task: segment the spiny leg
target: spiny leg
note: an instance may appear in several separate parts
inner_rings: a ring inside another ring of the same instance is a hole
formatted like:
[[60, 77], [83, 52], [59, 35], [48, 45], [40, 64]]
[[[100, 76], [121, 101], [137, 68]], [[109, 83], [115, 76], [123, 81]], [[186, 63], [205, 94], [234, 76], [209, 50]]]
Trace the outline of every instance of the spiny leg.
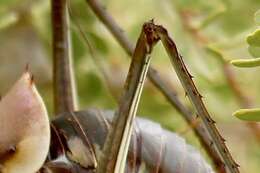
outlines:
[[[115, 38], [128, 55], [132, 56], [134, 50], [134, 46], [112, 16], [101, 3], [99, 0], [85, 0], [94, 13], [107, 28]], [[190, 110], [184, 105], [182, 103], [171, 86], [167, 85], [167, 84], [161, 77], [157, 70], [150, 66], [148, 73], [148, 77], [152, 83], [163, 95], [169, 102], [181, 115], [186, 120], [188, 124], [192, 124], [196, 120], [197, 116]], [[206, 133], [206, 129], [202, 123], [197, 124], [199, 125], [194, 126], [194, 131], [201, 143], [203, 147], [214, 163], [217, 170], [222, 173], [226, 172], [221, 158], [218, 152], [215, 147], [212, 147], [212, 140], [210, 136]]]
[[139, 38], [135, 49], [130, 67], [124, 89], [119, 105], [119, 109], [115, 114], [112, 124], [112, 128], [108, 136], [103, 149], [103, 153], [99, 160], [98, 168], [97, 172], [100, 173], [123, 172], [125, 167], [126, 158], [129, 146], [131, 134], [133, 127], [133, 122], [135, 117], [144, 83], [148, 69], [150, 60], [150, 54], [152, 50], [153, 45], [158, 41], [158, 37], [153, 34], [153, 28], [150, 21], [144, 25], [141, 34]]
[[233, 159], [226, 145], [225, 146], [225, 141], [224, 139], [219, 132], [215, 125], [214, 121], [209, 114], [202, 100], [202, 97], [198, 91], [192, 79], [192, 77], [188, 71], [184, 63], [180, 54], [179, 54], [176, 46], [172, 39], [169, 36], [166, 29], [161, 26], [157, 25], [156, 26], [156, 31], [160, 38], [171, 60], [173, 66], [177, 74], [177, 75], [181, 82], [183, 87], [187, 93], [197, 112], [199, 116], [202, 120], [204, 124], [212, 139], [213, 144], [215, 145], [223, 160], [225, 164], [231, 173], [239, 173], [238, 165]]
[[[122, 144], [127, 144], [127, 140], [129, 136], [132, 126], [129, 125], [129, 120], [133, 120], [137, 106], [138, 101], [141, 93], [138, 89], [138, 84], [136, 84], [136, 81], [141, 81], [142, 69], [139, 73], [136, 69], [137, 77], [134, 78], [134, 62], [137, 61], [136, 55], [142, 55], [142, 60], [140, 64], [144, 64], [146, 55], [149, 55], [151, 52], [153, 44], [157, 42], [160, 38], [170, 58], [178, 76], [181, 82], [191, 101], [194, 105], [199, 116], [200, 116], [212, 139], [212, 143], [215, 145], [224, 161], [225, 164], [231, 173], [239, 173], [238, 165], [236, 164], [228, 150], [227, 146], [225, 145], [224, 140], [216, 128], [214, 120], [212, 120], [204, 104], [201, 99], [201, 96], [192, 80], [192, 77], [188, 71], [181, 57], [178, 52], [175, 44], [172, 39], [168, 35], [167, 30], [161, 26], [152, 24], [154, 23], [152, 22], [144, 25], [143, 30], [137, 44], [131, 65], [125, 88], [118, 112], [115, 116], [113, 129], [110, 134], [104, 148], [104, 153], [106, 156], [110, 154], [110, 157], [106, 158], [100, 162], [100, 168], [98, 173], [105, 173], [108, 171], [116, 172], [114, 171], [122, 171], [124, 168], [125, 159], [121, 159], [126, 157], [124, 153], [128, 146], [129, 145], [122, 146]], [[138, 46], [142, 46], [147, 45], [149, 49], [145, 52], [144, 46], [140, 54], [138, 51]], [[146, 42], [141, 43], [143, 37]], [[129, 86], [133, 86], [135, 90], [134, 90]], [[145, 29], [147, 26], [147, 30]]]
[[[211, 118], [209, 116], [207, 118], [203, 118], [206, 119], [208, 122], [212, 122]], [[232, 165], [232, 167], [236, 167], [236, 165], [234, 164]], [[194, 90], [194, 93], [193, 94], [195, 93], [196, 94], [196, 92], [195, 92], [196, 90]], [[200, 97], [199, 93], [197, 92], [198, 95]], [[190, 75], [188, 74], [189, 78], [190, 78]], [[225, 150], [224, 151], [226, 152], [226, 149], [224, 148]], [[195, 89], [197, 89], [195, 88]], [[225, 146], [225, 145], [224, 146]], [[231, 164], [230, 165], [231, 165]]]

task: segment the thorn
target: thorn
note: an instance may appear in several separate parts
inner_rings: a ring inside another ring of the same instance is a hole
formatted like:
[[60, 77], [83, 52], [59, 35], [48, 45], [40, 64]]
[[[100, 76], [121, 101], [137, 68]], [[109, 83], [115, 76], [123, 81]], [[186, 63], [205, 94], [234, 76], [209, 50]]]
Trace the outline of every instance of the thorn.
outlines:
[[208, 117], [206, 117], [207, 121], [210, 123], [211, 123], [211, 119]]
[[30, 84], [33, 85], [34, 81], [34, 77], [32, 73], [30, 76]]
[[235, 162], [234, 163], [232, 166], [233, 169], [240, 167], [240, 165]]
[[207, 121], [210, 123], [215, 124], [216, 122], [210, 117], [206, 117]]
[[241, 166], [237, 163], [235, 161], [234, 164], [235, 162], [235, 167], [237, 167], [237, 168]]
[[195, 77], [188, 72], [188, 74], [191, 79]]
[[213, 121], [210, 117], [207, 117], [207, 121], [210, 123], [214, 122]]
[[29, 69], [29, 63], [26, 63], [25, 70], [25, 72], [29, 72], [30, 67]]
[[227, 149], [225, 148], [224, 147], [223, 151], [226, 155], [227, 152]]
[[214, 144], [212, 140], [210, 143], [210, 147], [212, 147]]
[[16, 149], [16, 146], [10, 146], [9, 150], [8, 148], [8, 153], [11, 154], [15, 153]]
[[221, 139], [223, 142], [227, 142], [226, 141], [221, 135]]
[[185, 91], [185, 97], [189, 96], [188, 95], [187, 91], [186, 93]]
[[198, 94], [201, 99], [204, 98], [199, 92]]

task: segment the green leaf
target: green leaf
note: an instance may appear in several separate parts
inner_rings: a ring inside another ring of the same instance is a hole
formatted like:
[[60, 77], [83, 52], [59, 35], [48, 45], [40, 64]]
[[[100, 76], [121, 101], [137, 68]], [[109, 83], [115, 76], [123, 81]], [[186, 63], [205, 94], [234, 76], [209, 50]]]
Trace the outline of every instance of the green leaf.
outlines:
[[254, 57], [256, 58], [260, 57], [260, 47], [250, 46], [248, 48], [249, 53]]
[[254, 32], [247, 37], [247, 41], [249, 45], [253, 46], [260, 47], [260, 29], [256, 29], [258, 30], [254, 30], [256, 31]]
[[233, 113], [233, 115], [242, 120], [249, 121], [254, 121], [259, 122], [260, 120], [260, 108], [256, 108], [252, 109], [241, 109]]
[[244, 68], [251, 67], [255, 67], [260, 66], [260, 58], [255, 58], [251, 59], [240, 59], [232, 60], [230, 63], [235, 66], [240, 67], [246, 67]]

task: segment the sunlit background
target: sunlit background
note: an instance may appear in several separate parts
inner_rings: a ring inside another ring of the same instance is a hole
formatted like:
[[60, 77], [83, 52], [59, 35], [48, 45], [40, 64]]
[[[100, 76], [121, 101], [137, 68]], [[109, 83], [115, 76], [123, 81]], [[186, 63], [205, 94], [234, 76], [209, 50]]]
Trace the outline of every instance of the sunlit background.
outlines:
[[[256, 139], [253, 131], [249, 129], [247, 124], [232, 116], [233, 111], [246, 106], [245, 101], [250, 103], [251, 108], [259, 106], [260, 100], [260, 68], [245, 69], [237, 68], [229, 64], [228, 61], [239, 58], [250, 58], [254, 56], [254, 52], [249, 52], [246, 37], [260, 25], [259, 16], [255, 15], [260, 6], [260, 0], [134, 0], [103, 0], [102, 2], [106, 7], [107, 11], [113, 16], [134, 44], [137, 40], [143, 23], [153, 18], [156, 23], [165, 26], [175, 41], [179, 50], [182, 54], [185, 62], [193, 76], [196, 84], [208, 109], [225, 139], [235, 159], [241, 166], [241, 173], [258, 173], [260, 169], [260, 139]], [[48, 111], [52, 116], [53, 110], [52, 89], [51, 34], [50, 7], [49, 1], [43, 0], [0, 0], [0, 92], [3, 96], [12, 84], [25, 69], [27, 63], [35, 76], [37, 85], [48, 107]], [[77, 83], [78, 99], [81, 109], [92, 107], [107, 109], [116, 109], [116, 100], [120, 95], [130, 62], [128, 56], [90, 9], [84, 0], [70, 0], [70, 8], [72, 12], [71, 31], [75, 74]], [[196, 146], [199, 150], [204, 151], [192, 131], [178, 112], [173, 108], [156, 88], [147, 80], [141, 100], [138, 114], [160, 122], [162, 126], [180, 134], [190, 143]], [[152, 65], [158, 69], [161, 75], [176, 92], [184, 104], [191, 108], [190, 104], [179, 81], [161, 44], [155, 47], [152, 56]], [[108, 77], [107, 82], [91, 56], [89, 49], [84, 42], [82, 34], [73, 20], [77, 20], [89, 41], [94, 52], [95, 59], [101, 64]], [[239, 98], [229, 84], [227, 78], [227, 68], [232, 75], [232, 79], [236, 81], [234, 87], [239, 89], [246, 98]]]

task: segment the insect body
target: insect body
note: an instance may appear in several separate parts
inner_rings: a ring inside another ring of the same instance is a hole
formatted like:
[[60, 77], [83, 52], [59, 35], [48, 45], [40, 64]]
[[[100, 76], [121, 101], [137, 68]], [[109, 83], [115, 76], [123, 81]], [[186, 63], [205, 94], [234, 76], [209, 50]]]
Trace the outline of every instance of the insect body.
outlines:
[[[174, 133], [164, 129], [158, 124], [149, 120], [141, 118], [137, 118], [135, 121], [134, 130], [134, 137], [132, 134], [131, 144], [129, 150], [127, 163], [125, 172], [130, 172], [130, 170], [135, 170], [135, 172], [141, 172], [180, 173], [212, 173], [214, 172], [208, 163], [203, 158], [199, 152], [193, 147], [185, 142], [183, 138]], [[114, 112], [112, 111], [104, 111], [96, 109], [89, 109], [85, 111], [75, 112], [75, 114], [81, 123], [88, 137], [94, 148], [96, 156], [99, 155], [102, 148], [111, 123]], [[69, 122], [65, 119], [67, 113], [63, 114], [53, 121], [53, 125], [58, 129], [59, 133], [65, 137], [67, 141], [79, 137]], [[59, 144], [63, 147], [67, 148], [65, 154], [69, 162], [68, 163], [79, 162], [71, 157], [71, 149], [65, 141]], [[94, 171], [94, 166], [82, 168], [84, 167], [81, 162], [82, 170]], [[51, 159], [55, 160], [58, 156], [56, 155]], [[57, 143], [55, 146], [51, 146], [51, 148], [57, 148]], [[56, 154], [51, 152], [50, 155], [54, 155]], [[83, 151], [82, 154], [86, 154]]]

